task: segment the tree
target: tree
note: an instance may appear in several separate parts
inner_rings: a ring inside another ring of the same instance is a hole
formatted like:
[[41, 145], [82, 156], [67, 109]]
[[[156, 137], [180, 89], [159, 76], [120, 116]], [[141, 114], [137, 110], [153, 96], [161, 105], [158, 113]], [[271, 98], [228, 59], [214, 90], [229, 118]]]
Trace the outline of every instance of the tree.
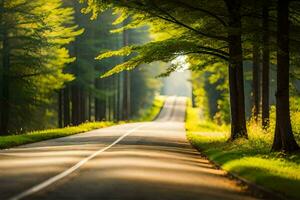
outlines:
[[269, 102], [270, 74], [270, 46], [269, 42], [270, 38], [269, 29], [269, 6], [267, 2], [264, 2], [262, 8], [262, 14], [263, 38], [262, 47], [263, 45], [262, 66], [262, 126], [267, 129], [269, 122]]
[[[68, 8], [62, 8], [62, 4], [60, 0], [49, 1], [43, 0], [31, 1], [23, 0], [9, 1], [3, 0], [0, 5], [1, 13], [1, 35], [0, 39], [1, 55], [1, 109], [1, 121], [0, 130], [1, 134], [7, 134], [11, 131], [17, 131], [29, 129], [34, 126], [42, 128], [45, 121], [40, 116], [47, 117], [46, 113], [52, 103], [50, 96], [67, 81], [71, 80], [72, 76], [68, 74], [63, 74], [63, 69], [66, 64], [73, 61], [64, 46], [73, 40], [76, 35], [80, 34], [80, 30], [72, 23], [72, 9]], [[40, 123], [35, 123], [37, 119]], [[14, 116], [13, 120], [10, 116]]]
[[260, 77], [261, 73], [260, 72], [260, 51], [259, 47], [255, 42], [253, 45], [253, 57], [252, 64], [253, 62], [252, 71], [252, 75], [253, 79], [252, 83], [253, 99], [253, 106], [252, 110], [254, 118], [257, 122], [260, 111], [260, 88], [261, 84]]
[[282, 0], [278, 0], [277, 7], [277, 43], [278, 47], [277, 54], [277, 81], [276, 104], [276, 124], [274, 140], [272, 150], [277, 151], [284, 151], [290, 153], [299, 150], [299, 146], [297, 144], [293, 134], [292, 129], [290, 117], [289, 89], [289, 71], [290, 67], [289, 60], [289, 7], [289, 1]]
[[228, 34], [229, 44], [229, 73], [230, 100], [231, 112], [232, 117], [231, 124], [231, 135], [230, 139], [233, 140], [240, 137], [247, 137], [246, 123], [245, 116], [244, 84], [243, 61], [243, 57], [241, 35], [242, 26], [241, 21], [241, 5], [239, 0], [227, 0], [226, 3], [229, 15], [228, 24], [230, 29]]

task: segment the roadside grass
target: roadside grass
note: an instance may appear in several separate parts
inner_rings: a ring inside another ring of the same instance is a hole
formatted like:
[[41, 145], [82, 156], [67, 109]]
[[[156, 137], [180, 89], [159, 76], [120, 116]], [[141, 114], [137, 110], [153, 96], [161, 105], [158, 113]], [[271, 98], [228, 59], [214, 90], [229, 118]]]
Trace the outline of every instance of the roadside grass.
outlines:
[[134, 119], [133, 121], [151, 121], [155, 119], [158, 115], [164, 104], [166, 97], [166, 96], [159, 95], [155, 97], [152, 105], [151, 108], [149, 108], [141, 110], [139, 116]]
[[[58, 138], [72, 135], [89, 131], [93, 130], [107, 127], [119, 124], [125, 123], [124, 121], [116, 122], [104, 121], [99, 122], [89, 122], [83, 123], [77, 126], [71, 126], [63, 128], [50, 129], [28, 132], [28, 133], [12, 135], [4, 136], [0, 136], [0, 149], [4, 149], [14, 147], [20, 145], [32, 143], [50, 139]], [[161, 96], [156, 96], [152, 106], [144, 111], [140, 118], [137, 118], [130, 122], [145, 121], [150, 121], [154, 119], [159, 113], [164, 103], [165, 97]]]
[[[241, 177], [264, 187], [280, 193], [290, 198], [300, 199], [300, 154], [288, 155], [281, 153], [270, 152], [272, 141], [273, 140], [272, 133], [273, 126], [272, 124], [270, 130], [264, 131], [253, 121], [248, 122], [248, 126], [249, 140], [242, 139], [232, 142], [227, 142], [229, 135], [229, 127], [224, 126], [222, 127], [210, 122], [204, 121], [199, 119], [197, 108], [188, 107], [187, 112], [187, 119], [186, 123], [187, 137], [190, 142], [194, 146], [210, 159], [221, 166], [225, 170], [235, 174]], [[299, 133], [296, 131], [296, 137], [299, 143]], [[296, 123], [294, 130], [300, 130]]]
[[110, 126], [117, 124], [113, 122], [87, 122], [76, 126], [64, 127], [66, 128], [49, 129], [43, 130], [30, 132], [28, 133], [15, 135], [3, 136], [0, 137], [0, 149], [3, 149], [12, 147], [24, 144], [32, 143], [45, 140], [63, 137], [75, 134], [89, 131]]

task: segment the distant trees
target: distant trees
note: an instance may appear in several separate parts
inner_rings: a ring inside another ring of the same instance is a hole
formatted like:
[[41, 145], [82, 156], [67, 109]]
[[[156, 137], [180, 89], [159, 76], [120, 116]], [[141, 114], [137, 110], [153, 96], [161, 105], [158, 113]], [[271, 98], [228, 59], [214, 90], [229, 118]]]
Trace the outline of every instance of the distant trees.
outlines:
[[[80, 27], [84, 29], [84, 33], [77, 37], [75, 41], [69, 45], [70, 54], [77, 59], [68, 65], [66, 72], [73, 74], [76, 79], [69, 83], [59, 92], [63, 94], [59, 99], [61, 107], [59, 117], [62, 121], [62, 126], [75, 125], [88, 121], [112, 120], [115, 121], [131, 119], [136, 116], [141, 109], [150, 105], [153, 99], [153, 93], [159, 89], [158, 80], [154, 81], [154, 75], [150, 78], [151, 70], [141, 73], [138, 71], [127, 71], [105, 78], [100, 78], [107, 70], [127, 59], [126, 57], [111, 59], [102, 62], [95, 60], [100, 51], [111, 49], [117, 49], [130, 44], [142, 43], [148, 40], [148, 34], [147, 30], [128, 30], [117, 33], [110, 33], [111, 29], [116, 29], [121, 27], [112, 25], [116, 18], [112, 13], [112, 11], [108, 10], [96, 19], [91, 20], [89, 15], [85, 15], [81, 12], [85, 5], [73, 0], [64, 0], [66, 5], [74, 8], [75, 12], [75, 21]], [[144, 90], [143, 95], [139, 95], [134, 91]], [[149, 80], [154, 83], [153, 87], [148, 84]], [[136, 79], [140, 80], [136, 83]], [[138, 103], [143, 101], [143, 104]]]
[[[288, 27], [289, 21], [288, 6], [288, 1], [265, 1], [259, 2], [255, 1], [221, 0], [212, 2], [204, 1], [183, 1], [179, 0], [173, 1], [122, 1], [88, 1], [89, 5], [87, 11], [91, 11], [95, 14], [109, 8], [124, 12], [119, 22], [130, 16], [134, 20], [129, 25], [125, 25], [124, 29], [135, 27], [146, 23], [151, 25], [153, 34], [164, 36], [144, 45], [124, 47], [120, 50], [107, 52], [100, 55], [100, 59], [137, 53], [138, 55], [123, 63], [118, 65], [112, 70], [108, 71], [105, 75], [110, 75], [128, 69], [134, 68], [141, 63], [149, 63], [157, 60], [170, 61], [180, 55], [188, 55], [194, 64], [193, 69], [199, 70], [203, 67], [217, 63], [229, 64], [228, 71], [229, 78], [231, 117], [231, 141], [241, 137], [247, 137], [245, 114], [244, 79], [243, 65], [245, 60], [249, 59], [249, 52], [252, 52], [253, 60], [255, 65], [253, 69], [256, 117], [258, 116], [259, 105], [260, 75], [259, 68], [260, 58], [259, 53], [262, 48], [262, 104], [263, 126], [268, 127], [269, 113], [270, 51], [272, 37], [277, 39], [277, 43], [271, 46], [276, 46], [278, 71], [277, 72], [277, 113], [275, 140], [273, 150], [295, 151], [298, 147], [292, 136], [288, 107], [289, 95], [288, 89], [289, 85], [289, 53], [289, 44], [288, 40], [290, 33]], [[293, 12], [293, 21], [298, 22], [299, 16], [298, 12]], [[270, 15], [270, 10], [275, 6], [278, 10]], [[277, 36], [273, 36], [271, 28], [276, 28]], [[177, 68], [172, 66], [167, 73]], [[259, 18], [260, 23], [252, 23], [257, 20]], [[287, 144], [286, 138], [291, 142]], [[277, 143], [282, 145], [275, 145]]]

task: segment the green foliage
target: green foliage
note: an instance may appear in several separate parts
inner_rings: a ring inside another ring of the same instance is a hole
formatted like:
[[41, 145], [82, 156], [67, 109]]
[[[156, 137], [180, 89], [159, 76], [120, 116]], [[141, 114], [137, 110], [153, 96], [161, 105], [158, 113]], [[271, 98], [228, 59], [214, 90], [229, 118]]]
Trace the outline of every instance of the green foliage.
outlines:
[[[9, 78], [6, 83], [1, 82], [1, 91], [7, 86], [11, 92], [8, 99], [11, 110], [9, 124], [9, 130], [14, 131], [26, 130], [33, 127], [38, 128], [44, 127], [50, 119], [41, 120], [41, 116], [47, 116], [46, 112], [54, 112], [51, 106], [54, 102], [52, 97], [55, 91], [63, 86], [64, 82], [71, 81], [73, 76], [62, 72], [66, 64], [73, 62], [76, 58], [71, 58], [68, 51], [64, 46], [68, 44], [78, 35], [82, 33], [73, 22], [73, 11], [71, 8], [63, 7], [61, 0], [54, 0], [50, 1], [44, 0], [37, 0], [33, 1], [27, 0], [17, 0], [15, 1], [4, 1], [1, 16], [1, 30], [0, 49], [1, 53], [0, 58], [8, 57], [9, 61], [9, 69], [4, 69], [1, 61], [0, 70], [0, 74]], [[7, 56], [3, 55], [5, 49]]]
[[151, 63], [155, 61], [160, 61], [169, 62], [173, 60], [177, 57], [184, 54], [189, 53], [194, 53], [200, 51], [200, 47], [199, 47], [194, 43], [189, 41], [181, 40], [178, 38], [172, 38], [174, 39], [169, 39], [162, 41], [154, 42], [150, 42], [146, 44], [142, 45], [135, 45], [128, 47], [124, 47], [118, 50], [114, 51], [110, 51], [100, 54], [96, 59], [101, 59], [108, 58], [114, 56], [120, 56], [129, 55], [134, 53], [138, 54], [136, 56], [125, 62], [115, 66], [113, 69], [105, 73], [103, 77], [109, 76], [115, 73], [118, 73], [124, 70], [129, 70], [133, 69], [143, 63]]
[[[119, 15], [118, 19], [112, 24], [118, 24], [123, 27], [117, 27], [117, 32], [146, 25], [150, 27], [152, 41], [143, 45], [133, 45], [114, 51], [103, 52], [96, 58], [101, 59], [117, 56], [121, 56], [133, 54], [134, 56], [122, 63], [117, 65], [111, 70], [104, 74], [103, 77], [110, 76], [115, 73], [118, 73], [124, 70], [131, 70], [143, 63], [150, 63], [156, 61], [160, 61], [169, 62], [181, 55], [189, 55], [189, 57], [208, 58], [213, 62], [222, 62], [227, 60], [229, 54], [218, 45], [225, 46], [225, 29], [221, 19], [204, 11], [212, 7], [216, 10], [216, 5], [210, 4], [206, 1], [197, 2], [191, 1], [186, 2], [176, 1], [172, 2], [168, 1], [160, 1], [159, 3], [151, 1], [146, 1], [142, 3], [138, 1], [125, 2], [119, 1], [83, 0], [88, 6], [84, 11], [88, 13], [91, 12], [95, 17], [107, 9], [113, 9], [115, 13]], [[221, 12], [224, 5], [221, 1], [217, 10]], [[177, 68], [171, 66], [167, 71], [168, 74]], [[198, 7], [203, 7], [199, 10], [197, 10]], [[130, 17], [130, 22], [126, 21]], [[196, 4], [194, 7], [190, 4]]]
[[[193, 74], [192, 82], [194, 90], [194, 95], [196, 100], [197, 106], [203, 108], [203, 117], [208, 120], [212, 120], [219, 124], [227, 124], [230, 122], [229, 99], [228, 79], [227, 72], [226, 68], [223, 63], [217, 63], [210, 65], [209, 63], [205, 63], [205, 70], [201, 71], [194, 71]], [[190, 62], [193, 68], [199, 68], [203, 64], [202, 60], [193, 59]]]

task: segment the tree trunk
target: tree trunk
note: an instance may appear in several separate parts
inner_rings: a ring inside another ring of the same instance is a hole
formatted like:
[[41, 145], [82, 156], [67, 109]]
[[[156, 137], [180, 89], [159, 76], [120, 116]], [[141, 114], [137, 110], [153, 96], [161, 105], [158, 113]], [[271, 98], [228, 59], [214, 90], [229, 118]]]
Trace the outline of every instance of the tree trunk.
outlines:
[[119, 121], [119, 86], [118, 88], [119, 82], [119, 74], [115, 74], [114, 77], [114, 92], [115, 90], [114, 99], [114, 117], [115, 121]]
[[195, 89], [195, 85], [194, 87], [192, 83], [191, 86], [192, 84], [192, 90], [191, 94], [192, 98], [192, 107], [196, 107], [196, 97], [194, 93]]
[[124, 91], [125, 95], [124, 96], [124, 103], [125, 101], [124, 107], [124, 111], [125, 115], [124, 119], [129, 120], [131, 116], [131, 85], [130, 72], [128, 71], [125, 72], [125, 77], [124, 84], [125, 86]]
[[2, 84], [1, 99], [1, 108], [0, 106], [1, 112], [1, 113], [0, 135], [7, 135], [9, 132], [8, 127], [9, 123], [10, 111], [10, 64], [10, 50], [7, 31], [4, 26], [2, 33], [3, 34], [2, 41], [2, 68], [3, 66], [2, 75], [2, 81], [1, 86]]
[[92, 121], [92, 98], [93, 100], [92, 94], [90, 91], [88, 94], [88, 120], [91, 121]]
[[84, 88], [81, 87], [80, 90], [80, 123], [82, 123], [86, 122], [87, 119], [86, 114], [87, 109], [86, 98], [87, 96], [85, 90], [84, 92]]
[[119, 112], [119, 120], [123, 120], [123, 112], [124, 108], [123, 110], [124, 94], [124, 89], [123, 85], [124, 81], [124, 72], [120, 72], [122, 73], [119, 73], [119, 81], [118, 85], [119, 91], [118, 93], [119, 97], [119, 106], [118, 104], [119, 110], [118, 110]]
[[[130, 72], [128, 71], [124, 71], [124, 80], [123, 85], [124, 83], [123, 90], [123, 98], [124, 102], [123, 107], [123, 119], [128, 120], [130, 119], [131, 109], [131, 104], [130, 106], [131, 97], [130, 99], [131, 93], [130, 95], [131, 89], [131, 85], [130, 87], [131, 82], [130, 77]], [[127, 30], [126, 29], [123, 33], [123, 46], [128, 46], [129, 44], [129, 35]]]
[[277, 11], [277, 43], [278, 47], [277, 54], [277, 81], [276, 104], [276, 124], [274, 140], [272, 148], [273, 151], [282, 151], [290, 153], [299, 150], [299, 146], [297, 144], [292, 131], [290, 116], [289, 99], [289, 12], [288, 7], [289, 3], [285, 0], [278, 0]]
[[258, 116], [260, 111], [260, 52], [259, 48], [257, 44], [254, 44], [253, 47], [253, 68], [252, 75], [253, 79], [252, 83], [253, 97], [253, 109], [252, 107], [253, 116], [256, 122], [258, 120]]
[[234, 140], [241, 137], [247, 138], [246, 122], [245, 117], [245, 105], [244, 88], [243, 59], [242, 52], [241, 31], [240, 0], [227, 0], [226, 3], [229, 15], [229, 29], [228, 33], [229, 45], [229, 75], [230, 95], [231, 117], [231, 135], [230, 140]]
[[67, 85], [63, 90], [63, 102], [64, 100], [63, 107], [64, 112], [63, 110], [64, 121], [63, 119], [64, 123], [64, 127], [69, 126], [70, 124], [70, 87]]
[[[103, 96], [101, 98], [98, 96], [96, 96], [95, 101], [95, 117], [96, 121], [101, 121], [106, 119], [106, 98], [107, 97]], [[102, 92], [105, 88], [105, 80], [96, 79], [95, 81], [96, 87], [98, 90], [102, 90]]]
[[269, 125], [269, 84], [270, 62], [269, 38], [269, 13], [268, 6], [264, 4], [263, 9], [263, 22], [262, 24], [264, 29], [263, 32], [263, 55], [262, 76], [262, 124], [263, 128], [267, 128]]
[[72, 88], [72, 124], [74, 125], [78, 125], [80, 122], [80, 99], [79, 88], [77, 84], [78, 83], [73, 83]]
[[63, 107], [63, 89], [62, 89], [58, 91], [58, 127], [61, 128], [63, 127], [63, 111], [62, 113]]

